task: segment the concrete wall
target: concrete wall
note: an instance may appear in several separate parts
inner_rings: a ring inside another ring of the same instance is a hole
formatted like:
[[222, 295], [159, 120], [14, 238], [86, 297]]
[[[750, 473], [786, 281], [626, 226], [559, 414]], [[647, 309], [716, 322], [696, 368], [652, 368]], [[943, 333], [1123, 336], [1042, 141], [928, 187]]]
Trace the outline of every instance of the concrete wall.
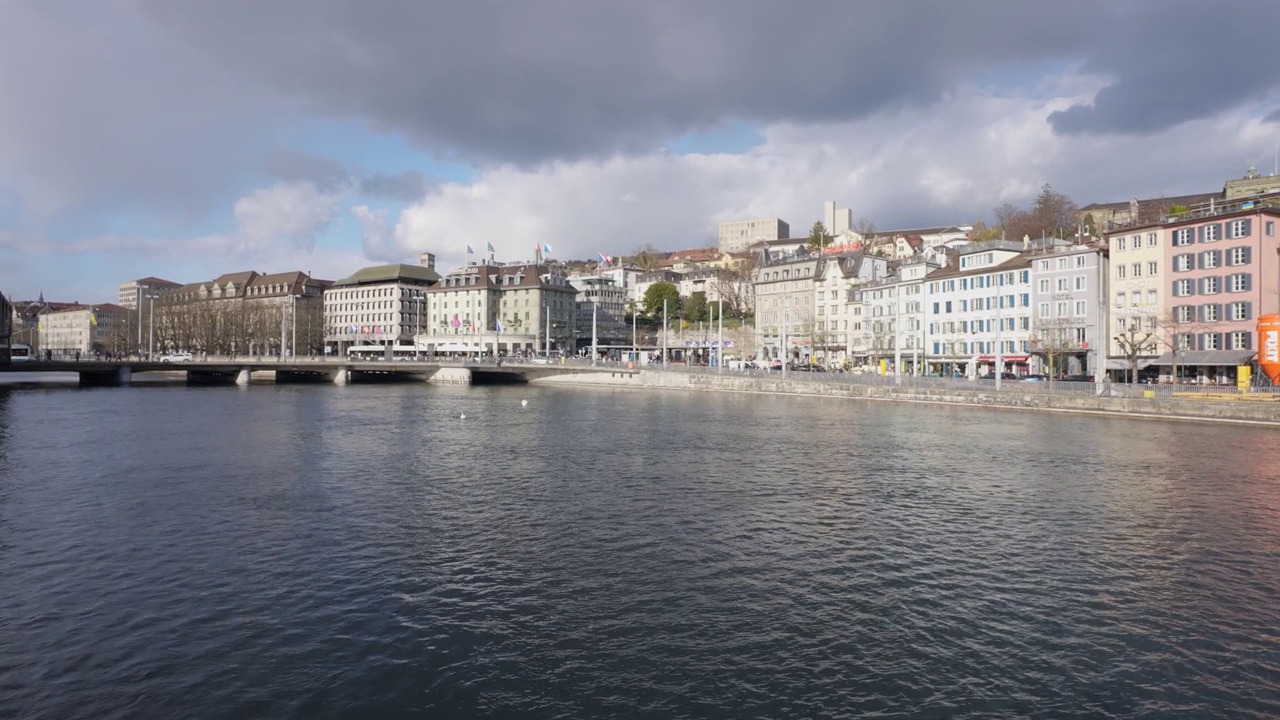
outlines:
[[631, 376], [615, 377], [607, 375], [569, 375], [542, 379], [539, 383], [566, 385], [617, 386], [698, 391], [782, 394], [859, 399], [935, 403], [1029, 410], [1123, 415], [1127, 416], [1280, 424], [1280, 402], [1240, 402], [1182, 399], [1128, 398], [1083, 395], [1053, 395], [1043, 392], [996, 391], [989, 389], [930, 389], [784, 379], [777, 376], [751, 376], [652, 371], [646, 370]]

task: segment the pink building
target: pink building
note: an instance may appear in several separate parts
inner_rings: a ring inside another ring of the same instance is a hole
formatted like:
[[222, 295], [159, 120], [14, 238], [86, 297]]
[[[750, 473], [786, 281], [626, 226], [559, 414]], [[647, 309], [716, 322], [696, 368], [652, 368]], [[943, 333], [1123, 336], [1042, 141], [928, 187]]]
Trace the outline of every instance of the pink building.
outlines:
[[1227, 205], [1193, 208], [1186, 219], [1162, 223], [1158, 230], [1163, 251], [1164, 280], [1158, 336], [1162, 353], [1156, 360], [1162, 379], [1171, 377], [1176, 353], [1179, 378], [1183, 381], [1234, 383], [1237, 366], [1250, 364], [1257, 352], [1256, 326], [1258, 315], [1280, 312], [1280, 240], [1277, 235], [1280, 208], [1262, 208], [1258, 201], [1238, 201]]

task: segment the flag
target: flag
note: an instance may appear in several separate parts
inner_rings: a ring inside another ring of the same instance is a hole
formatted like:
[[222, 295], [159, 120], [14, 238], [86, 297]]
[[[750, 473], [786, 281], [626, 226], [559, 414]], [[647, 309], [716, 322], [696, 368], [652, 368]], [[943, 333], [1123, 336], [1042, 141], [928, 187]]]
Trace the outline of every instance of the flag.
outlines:
[[613, 257], [609, 254], [604, 254], [605, 264], [612, 265], [614, 261]]
[[494, 247], [493, 247], [492, 243], [487, 243], [487, 251], [490, 253], [494, 253], [495, 251]]
[[98, 327], [98, 321], [95, 313], [91, 310], [90, 317], [90, 322], [93, 327]]
[[460, 323], [458, 315], [454, 314], [452, 321], [452, 327], [456, 329], [460, 327]]
[[603, 253], [598, 253], [599, 262], [603, 264], [608, 262], [607, 260], [607, 256]]
[[475, 253], [474, 252], [474, 251], [470, 245], [466, 245], [466, 254], [470, 255]]
[[499, 318], [496, 322], [496, 332], [500, 334], [505, 331], [504, 325]]
[[544, 255], [550, 255], [552, 251], [552, 247], [548, 244], [544, 243], [542, 246], [542, 251]]

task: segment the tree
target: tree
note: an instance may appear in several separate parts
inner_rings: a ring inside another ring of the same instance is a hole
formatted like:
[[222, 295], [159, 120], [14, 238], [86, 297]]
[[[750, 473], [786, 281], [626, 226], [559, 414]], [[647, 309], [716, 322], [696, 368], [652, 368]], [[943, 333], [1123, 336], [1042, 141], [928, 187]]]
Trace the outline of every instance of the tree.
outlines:
[[829, 234], [823, 223], [819, 221], [814, 223], [811, 227], [808, 238], [808, 246], [809, 250], [816, 252], [833, 239]]
[[683, 317], [690, 321], [700, 321], [706, 319], [707, 308], [706, 293], [703, 291], [697, 291], [692, 293], [690, 297], [684, 300], [683, 307]]
[[1046, 375], [1051, 380], [1062, 374], [1063, 357], [1080, 348], [1075, 335], [1076, 326], [1064, 323], [1062, 319], [1038, 318], [1029, 342], [1033, 353], [1044, 356], [1048, 368]]
[[680, 309], [680, 301], [679, 290], [675, 284], [667, 282], [652, 283], [646, 291], [643, 302], [645, 313], [652, 317], [661, 317], [665, 305], [670, 313]]
[[1031, 210], [1024, 210], [1006, 202], [993, 210], [1004, 236], [1008, 240], [1019, 241], [1025, 236], [1035, 239], [1043, 236], [1064, 237], [1075, 235], [1077, 206], [1070, 198], [1054, 190], [1051, 185], [1046, 183], [1032, 205]]
[[717, 273], [715, 280], [715, 287], [718, 297], [722, 298], [726, 306], [726, 313], [736, 315], [741, 321], [753, 307], [754, 285], [758, 256], [751, 253], [748, 257], [737, 259], [728, 267]]
[[1177, 384], [1179, 377], [1179, 356], [1193, 347], [1193, 337], [1205, 329], [1205, 325], [1198, 320], [1194, 306], [1178, 306], [1166, 311], [1160, 319], [1160, 342], [1170, 352], [1172, 368], [1171, 373], [1172, 381]]
[[1138, 371], [1138, 360], [1141, 356], [1153, 353], [1156, 348], [1156, 338], [1154, 332], [1141, 330], [1139, 321], [1135, 318], [1127, 322], [1123, 331], [1117, 334], [1114, 338], [1121, 353], [1126, 359], [1130, 368], [1130, 384], [1136, 383]]
[[650, 244], [645, 244], [636, 249], [636, 251], [627, 261], [634, 265], [644, 272], [652, 272], [658, 269], [661, 253]]

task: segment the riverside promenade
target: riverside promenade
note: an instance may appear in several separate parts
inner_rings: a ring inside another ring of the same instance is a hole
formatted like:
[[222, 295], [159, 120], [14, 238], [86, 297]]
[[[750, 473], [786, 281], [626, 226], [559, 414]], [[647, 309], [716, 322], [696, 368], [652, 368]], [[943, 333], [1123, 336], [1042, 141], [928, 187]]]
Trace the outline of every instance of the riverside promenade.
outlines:
[[540, 384], [560, 384], [694, 391], [792, 395], [869, 400], [944, 404], [1054, 412], [1064, 412], [1273, 425], [1280, 426], [1280, 387], [1249, 387], [1243, 391], [1233, 386], [1195, 385], [1147, 385], [1005, 381], [997, 388], [994, 381], [906, 376], [898, 378], [868, 374], [789, 372], [784, 379], [779, 372], [758, 371], [746, 372], [670, 365], [665, 368], [649, 366], [639, 373], [622, 377], [603, 375], [547, 377], [536, 381]]

